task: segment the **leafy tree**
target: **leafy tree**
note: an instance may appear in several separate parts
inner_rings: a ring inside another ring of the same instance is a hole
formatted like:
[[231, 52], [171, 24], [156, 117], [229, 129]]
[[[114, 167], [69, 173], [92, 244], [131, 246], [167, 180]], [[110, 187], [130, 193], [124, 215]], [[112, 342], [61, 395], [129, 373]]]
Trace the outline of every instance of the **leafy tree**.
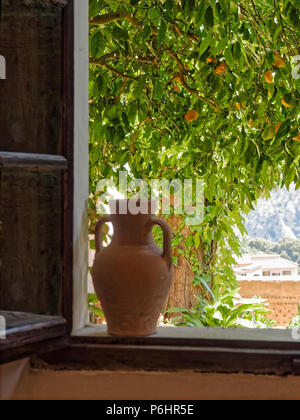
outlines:
[[259, 238], [255, 239], [251, 239], [244, 243], [243, 247], [243, 251], [252, 253], [263, 252], [269, 254], [278, 254], [285, 258], [292, 260], [290, 261], [297, 262], [300, 266], [300, 241], [292, 239], [285, 239], [280, 241], [276, 243]]
[[[294, 56], [299, 55], [299, 1], [275, 0], [228, 1], [190, 0], [90, 0], [90, 64], [90, 205], [92, 218], [96, 219], [97, 183], [104, 178], [118, 180], [119, 171], [129, 169], [129, 177], [147, 180], [165, 178], [169, 179], [202, 178], [205, 182], [205, 216], [202, 224], [183, 233], [184, 219], [171, 218], [170, 222], [174, 229], [174, 256], [178, 266], [173, 293], [169, 304], [179, 303], [172, 299], [176, 289], [183, 295], [179, 306], [192, 306], [183, 292], [191, 288], [192, 279], [199, 285], [215, 289], [235, 281], [230, 267], [233, 262], [232, 253], [239, 253], [239, 241], [232, 228], [236, 225], [245, 233], [242, 214], [250, 211], [257, 199], [279, 185], [289, 186], [293, 181], [300, 187], [299, 164], [299, 82]], [[187, 295], [193, 295], [193, 288]]]

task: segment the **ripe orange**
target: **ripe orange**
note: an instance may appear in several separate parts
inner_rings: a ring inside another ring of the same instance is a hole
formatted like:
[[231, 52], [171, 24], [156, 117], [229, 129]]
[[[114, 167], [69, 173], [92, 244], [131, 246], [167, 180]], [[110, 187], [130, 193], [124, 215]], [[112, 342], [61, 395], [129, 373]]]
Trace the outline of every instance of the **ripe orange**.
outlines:
[[277, 124], [275, 128], [275, 133], [277, 134], [278, 131], [282, 124], [281, 122]]
[[273, 72], [271, 71], [267, 71], [265, 74], [265, 79], [267, 83], [272, 84], [274, 83], [274, 79]]
[[237, 110], [240, 110], [241, 108], [245, 108], [246, 106], [245, 102], [241, 102], [243, 103], [236, 103], [235, 106]]
[[285, 97], [283, 97], [281, 103], [282, 101], [282, 105], [287, 108], [292, 108], [292, 105], [287, 102]]
[[175, 77], [174, 80], [175, 81], [179, 83], [181, 83], [181, 78], [179, 75]]
[[280, 57], [276, 55], [275, 54], [274, 63], [273, 61], [273, 66], [276, 68], [281, 68], [285, 67], [285, 61]]
[[193, 110], [189, 110], [185, 115], [185, 120], [189, 123], [198, 119], [199, 117], [199, 115], [197, 111]]
[[217, 65], [216, 72], [217, 74], [221, 75], [226, 73], [227, 71], [227, 64], [226, 62], [222, 62], [218, 67]]
[[213, 63], [211, 62], [216, 63], [217, 63], [218, 60], [216, 58], [208, 57], [207, 60], [208, 63]]
[[293, 138], [293, 140], [298, 141], [300, 141], [300, 129], [297, 136]]

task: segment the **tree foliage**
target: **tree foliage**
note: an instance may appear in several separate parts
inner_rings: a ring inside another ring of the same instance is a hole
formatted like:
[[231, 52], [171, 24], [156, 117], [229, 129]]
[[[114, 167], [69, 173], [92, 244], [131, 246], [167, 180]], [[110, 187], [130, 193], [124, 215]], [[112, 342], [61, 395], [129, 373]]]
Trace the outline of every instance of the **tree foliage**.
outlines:
[[257, 199], [279, 185], [289, 186], [293, 181], [300, 187], [299, 157], [300, 143], [296, 140], [299, 132], [300, 80], [297, 76], [297, 65], [292, 62], [300, 53], [299, 1], [275, 0], [228, 1], [190, 0], [90, 0], [90, 183], [92, 212], [96, 210], [97, 182], [104, 178], [118, 180], [119, 170], [129, 170], [129, 177], [147, 180], [165, 178], [169, 179], [202, 178], [205, 182], [205, 216], [203, 222], [186, 239], [188, 252], [201, 248], [206, 261], [206, 273], [213, 271], [215, 285], [224, 277], [230, 278], [229, 267], [233, 261], [232, 252], [239, 253], [239, 242], [233, 230], [235, 225], [245, 234], [242, 214], [251, 210]]
[[300, 241], [292, 239], [284, 239], [276, 243], [266, 240], [259, 238], [255, 239], [251, 239], [245, 244], [243, 244], [243, 249], [247, 252], [254, 254], [255, 253], [261, 252], [269, 254], [278, 254], [282, 256], [280, 257], [286, 258], [290, 260], [299, 264], [300, 266]]

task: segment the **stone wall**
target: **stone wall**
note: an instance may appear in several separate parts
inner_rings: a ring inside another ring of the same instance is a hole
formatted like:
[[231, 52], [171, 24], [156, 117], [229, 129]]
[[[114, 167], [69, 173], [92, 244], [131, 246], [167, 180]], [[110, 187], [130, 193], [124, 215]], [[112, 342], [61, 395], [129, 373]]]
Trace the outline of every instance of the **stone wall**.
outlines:
[[273, 280], [258, 280], [247, 279], [238, 281], [241, 288], [240, 293], [243, 298], [250, 298], [257, 296], [266, 299], [269, 304], [268, 308], [274, 312], [269, 317], [278, 323], [279, 326], [286, 326], [298, 312], [298, 301], [300, 304], [300, 281]]

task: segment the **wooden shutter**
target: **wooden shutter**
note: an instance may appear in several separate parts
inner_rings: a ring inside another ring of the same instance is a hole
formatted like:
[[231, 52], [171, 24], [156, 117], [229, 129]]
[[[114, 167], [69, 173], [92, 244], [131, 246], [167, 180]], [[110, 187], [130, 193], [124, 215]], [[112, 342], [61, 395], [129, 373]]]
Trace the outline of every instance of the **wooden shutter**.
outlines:
[[73, 135], [73, 0], [1, 0], [0, 53], [6, 59], [6, 80], [0, 80], [0, 311], [13, 311], [71, 317], [72, 269]]

